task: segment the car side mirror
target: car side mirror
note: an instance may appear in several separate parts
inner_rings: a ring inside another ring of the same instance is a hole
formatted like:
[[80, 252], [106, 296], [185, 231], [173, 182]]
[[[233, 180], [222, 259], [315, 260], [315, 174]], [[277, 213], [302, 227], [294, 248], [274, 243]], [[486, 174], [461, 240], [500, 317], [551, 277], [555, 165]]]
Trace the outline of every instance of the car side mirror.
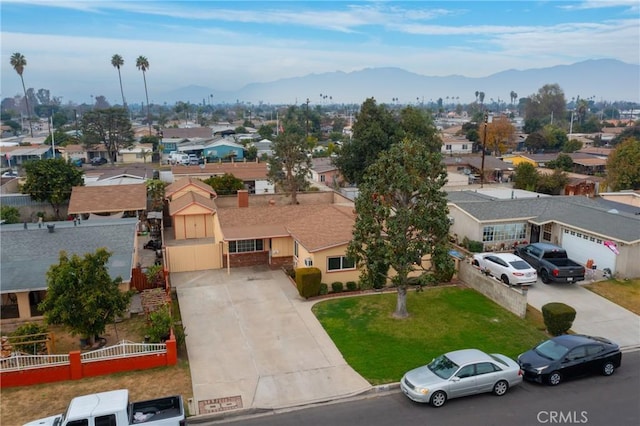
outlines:
[[455, 382], [459, 382], [460, 380], [461, 379], [457, 376], [453, 376], [451, 379], [451, 381]]

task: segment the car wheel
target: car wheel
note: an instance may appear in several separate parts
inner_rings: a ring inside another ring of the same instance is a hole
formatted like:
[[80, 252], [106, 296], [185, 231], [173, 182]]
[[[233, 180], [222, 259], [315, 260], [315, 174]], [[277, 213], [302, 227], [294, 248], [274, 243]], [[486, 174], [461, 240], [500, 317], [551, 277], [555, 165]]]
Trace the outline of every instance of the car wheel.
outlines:
[[447, 395], [442, 391], [437, 391], [431, 396], [430, 403], [431, 405], [437, 408], [438, 408], [444, 405], [447, 399]]
[[510, 285], [510, 284], [509, 280], [507, 276], [503, 274], [501, 277], [501, 280], [504, 284], [509, 285]]
[[493, 388], [493, 393], [498, 396], [502, 396], [507, 393], [509, 386], [507, 382], [503, 380], [496, 382]]
[[554, 371], [549, 375], [548, 380], [548, 384], [552, 386], [556, 386], [560, 384], [562, 380], [562, 376], [561, 375], [558, 371]]
[[613, 374], [615, 370], [615, 367], [613, 363], [609, 361], [605, 363], [602, 368], [602, 374], [605, 376], [609, 376]]
[[547, 284], [550, 282], [549, 278], [548, 273], [545, 269], [541, 270], [539, 276], [540, 274], [541, 281], [546, 284]]

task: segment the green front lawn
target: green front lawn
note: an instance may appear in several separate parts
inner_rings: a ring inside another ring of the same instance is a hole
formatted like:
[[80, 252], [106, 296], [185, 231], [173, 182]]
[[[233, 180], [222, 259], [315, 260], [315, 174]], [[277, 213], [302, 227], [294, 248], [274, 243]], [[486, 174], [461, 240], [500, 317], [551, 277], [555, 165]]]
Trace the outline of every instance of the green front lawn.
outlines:
[[360, 374], [374, 385], [399, 381], [406, 371], [429, 362], [436, 356], [449, 351], [466, 348], [476, 348], [491, 353], [501, 353], [513, 358], [548, 337], [544, 332], [536, 328], [535, 324], [517, 317], [474, 290], [455, 287], [430, 288], [418, 293], [411, 290], [407, 296], [407, 306], [411, 316], [407, 319], [399, 320], [392, 317], [397, 299], [396, 293], [390, 293], [328, 300], [315, 304], [313, 311], [349, 364]]

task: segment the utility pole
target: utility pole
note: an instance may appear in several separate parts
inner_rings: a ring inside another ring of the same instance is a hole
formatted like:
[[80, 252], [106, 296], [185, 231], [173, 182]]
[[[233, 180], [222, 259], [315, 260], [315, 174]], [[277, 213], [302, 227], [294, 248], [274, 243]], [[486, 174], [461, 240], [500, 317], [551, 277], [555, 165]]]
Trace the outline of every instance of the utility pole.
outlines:
[[481, 169], [481, 173], [480, 180], [481, 188], [483, 188], [485, 176], [484, 170], [485, 158], [486, 143], [487, 133], [487, 128], [490, 121], [489, 113], [485, 111], [484, 116], [484, 133], [482, 146]]
[[306, 138], [308, 141], [309, 131], [309, 116], [308, 118], [309, 112], [309, 103], [310, 101], [308, 97], [306, 100]]

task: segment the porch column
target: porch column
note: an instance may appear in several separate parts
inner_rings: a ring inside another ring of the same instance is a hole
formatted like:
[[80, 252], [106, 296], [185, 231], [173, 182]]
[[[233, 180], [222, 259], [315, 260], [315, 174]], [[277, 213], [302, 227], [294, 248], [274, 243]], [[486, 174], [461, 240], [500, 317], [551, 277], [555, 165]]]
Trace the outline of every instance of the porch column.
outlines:
[[16, 293], [18, 305], [19, 319], [27, 319], [31, 318], [31, 312], [29, 298], [29, 290], [24, 292], [20, 292]]

